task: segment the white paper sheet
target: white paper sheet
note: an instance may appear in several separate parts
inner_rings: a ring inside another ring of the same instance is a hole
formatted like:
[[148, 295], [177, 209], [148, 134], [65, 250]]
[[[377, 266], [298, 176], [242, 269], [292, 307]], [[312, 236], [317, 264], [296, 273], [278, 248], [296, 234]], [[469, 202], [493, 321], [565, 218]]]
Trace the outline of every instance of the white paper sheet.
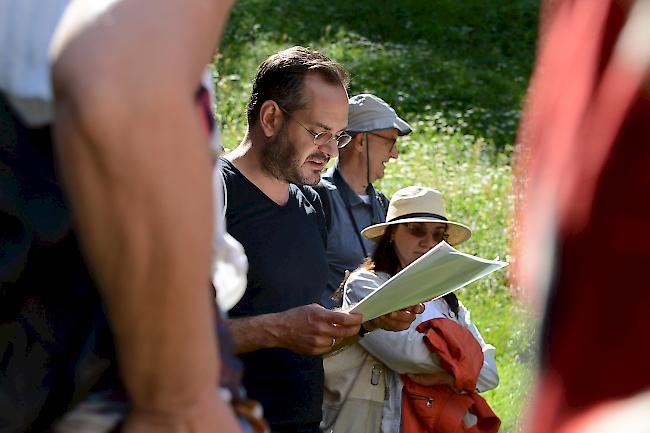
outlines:
[[346, 311], [362, 314], [365, 320], [371, 320], [382, 315], [422, 302], [440, 297], [475, 281], [497, 270], [506, 267], [508, 263], [497, 260], [489, 260], [459, 252], [443, 241], [428, 252], [395, 275], [380, 287], [358, 303], [350, 307]]

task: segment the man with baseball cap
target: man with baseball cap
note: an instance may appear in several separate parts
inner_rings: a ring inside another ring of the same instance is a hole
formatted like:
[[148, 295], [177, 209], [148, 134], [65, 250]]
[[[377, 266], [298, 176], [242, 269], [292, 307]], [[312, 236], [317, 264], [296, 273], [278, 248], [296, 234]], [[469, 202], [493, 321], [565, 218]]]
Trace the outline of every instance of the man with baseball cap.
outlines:
[[360, 94], [349, 98], [348, 125], [346, 132], [353, 138], [348, 145], [339, 150], [338, 163], [327, 171], [322, 182], [317, 188], [327, 212], [329, 209], [327, 258], [329, 265], [328, 284], [326, 290], [321, 297], [321, 302], [324, 306], [332, 308], [335, 304], [331, 297], [341, 283], [346, 270], [351, 271], [355, 269], [372, 253], [373, 243], [362, 237], [360, 233], [364, 228], [373, 224], [384, 222], [389, 200], [384, 194], [374, 188], [372, 184], [375, 180], [383, 178], [385, 165], [391, 158], [398, 159], [397, 139], [412, 132], [411, 126], [397, 115], [394, 109], [379, 97], [371, 94]]

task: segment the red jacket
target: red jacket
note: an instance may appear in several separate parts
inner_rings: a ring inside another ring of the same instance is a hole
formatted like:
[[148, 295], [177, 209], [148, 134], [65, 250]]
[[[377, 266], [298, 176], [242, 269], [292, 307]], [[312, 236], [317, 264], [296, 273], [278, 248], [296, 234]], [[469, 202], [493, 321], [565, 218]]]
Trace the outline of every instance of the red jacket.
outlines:
[[[500, 420], [489, 407], [487, 403], [476, 391], [476, 385], [483, 362], [483, 354], [480, 345], [468, 330], [451, 320], [440, 318], [430, 320], [419, 325], [416, 329], [424, 335], [424, 342], [431, 352], [436, 353], [440, 358], [441, 367], [453, 376], [455, 389], [463, 390], [461, 394], [448, 385], [423, 386], [412, 381], [405, 375], [401, 375], [404, 384], [402, 403], [402, 433], [495, 433], [499, 431]], [[465, 427], [463, 418], [467, 410], [478, 418], [476, 425], [469, 428]]]

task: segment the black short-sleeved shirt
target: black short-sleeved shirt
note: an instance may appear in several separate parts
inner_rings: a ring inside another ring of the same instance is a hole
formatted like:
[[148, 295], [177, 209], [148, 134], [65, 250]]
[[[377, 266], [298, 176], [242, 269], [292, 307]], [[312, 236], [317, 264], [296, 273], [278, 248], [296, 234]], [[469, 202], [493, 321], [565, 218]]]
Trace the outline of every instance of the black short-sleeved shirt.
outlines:
[[[295, 307], [317, 302], [327, 283], [327, 268], [324, 220], [320, 199], [311, 188], [289, 184], [289, 201], [281, 207], [263, 193], [227, 160], [221, 159], [227, 195], [226, 215], [228, 232], [243, 245], [249, 262], [248, 281], [245, 295], [228, 314], [233, 318], [285, 311]], [[321, 411], [323, 388], [322, 357], [296, 354], [285, 349], [273, 348], [241, 354], [245, 365], [244, 383], [250, 397], [259, 400], [271, 425], [318, 423], [321, 419]]]

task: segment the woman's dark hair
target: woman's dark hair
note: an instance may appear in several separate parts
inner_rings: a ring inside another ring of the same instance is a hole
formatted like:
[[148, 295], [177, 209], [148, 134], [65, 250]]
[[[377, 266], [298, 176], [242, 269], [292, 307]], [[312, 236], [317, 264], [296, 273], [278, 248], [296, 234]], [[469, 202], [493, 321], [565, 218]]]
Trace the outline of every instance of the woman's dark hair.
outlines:
[[392, 235], [396, 228], [396, 225], [388, 225], [384, 233], [377, 241], [376, 247], [371, 257], [366, 259], [362, 267], [368, 270], [379, 272], [384, 272], [392, 276], [393, 276], [401, 270], [401, 266], [392, 242]]
[[[397, 226], [393, 224], [386, 227], [384, 234], [379, 238], [374, 252], [371, 257], [366, 259], [362, 267], [375, 272], [384, 272], [388, 274], [392, 277], [402, 269], [392, 241], [392, 235]], [[443, 297], [454, 316], [458, 318], [459, 310], [459, 300], [453, 291]]]

